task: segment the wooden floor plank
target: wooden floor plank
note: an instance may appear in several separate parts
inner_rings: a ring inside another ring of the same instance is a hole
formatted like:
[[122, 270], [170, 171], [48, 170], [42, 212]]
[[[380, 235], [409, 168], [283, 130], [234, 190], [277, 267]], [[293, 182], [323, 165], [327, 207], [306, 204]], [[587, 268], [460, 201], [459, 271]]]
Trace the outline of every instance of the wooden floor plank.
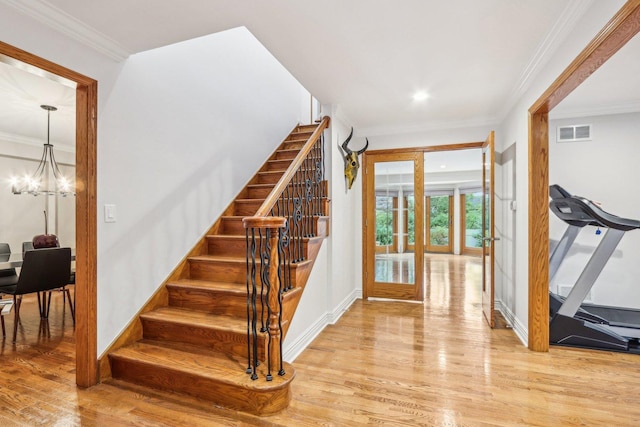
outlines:
[[[356, 301], [336, 324], [328, 326], [293, 363], [297, 376], [292, 385], [292, 401], [286, 411], [263, 418], [220, 408], [179, 394], [157, 391], [113, 380], [85, 390], [76, 388], [73, 330], [70, 313], [63, 312], [62, 295], [54, 295], [49, 321], [42, 328], [34, 300], [25, 300], [22, 309], [23, 317], [16, 346], [6, 337], [0, 347], [0, 426], [62, 425], [107, 426], [349, 426], [372, 424], [396, 426], [640, 426], [640, 356], [627, 354], [552, 347], [549, 353], [529, 352], [508, 328], [490, 330], [484, 322], [480, 307], [479, 260], [471, 257], [430, 255], [424, 305], [402, 302]], [[6, 318], [8, 332], [12, 330], [12, 315]]]

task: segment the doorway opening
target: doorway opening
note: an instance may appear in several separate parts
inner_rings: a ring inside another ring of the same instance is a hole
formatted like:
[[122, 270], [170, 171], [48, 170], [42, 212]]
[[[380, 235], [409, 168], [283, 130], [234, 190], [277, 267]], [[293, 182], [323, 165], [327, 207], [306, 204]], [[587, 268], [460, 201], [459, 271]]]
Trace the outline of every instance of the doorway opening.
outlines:
[[76, 326], [75, 330], [76, 352], [76, 384], [81, 387], [88, 387], [97, 383], [98, 376], [97, 353], [97, 267], [96, 263], [97, 245], [96, 167], [97, 163], [97, 81], [71, 70], [0, 41], [0, 61], [44, 76], [55, 81], [61, 78], [75, 83], [76, 87], [75, 97], [76, 117], [75, 133], [76, 145], [75, 163], [76, 167], [76, 193], [75, 208], [76, 286], [75, 290], [76, 308]]
[[[482, 142], [474, 143], [404, 149], [367, 151], [363, 157], [364, 171], [363, 214], [365, 221], [363, 229], [363, 253], [364, 297], [418, 301], [425, 301], [425, 292], [432, 292], [429, 286], [435, 265], [452, 266], [456, 256], [475, 257], [478, 269], [482, 270], [482, 247], [484, 240], [482, 205], [483, 197], [483, 171]], [[474, 264], [473, 258], [467, 260], [469, 266]]]

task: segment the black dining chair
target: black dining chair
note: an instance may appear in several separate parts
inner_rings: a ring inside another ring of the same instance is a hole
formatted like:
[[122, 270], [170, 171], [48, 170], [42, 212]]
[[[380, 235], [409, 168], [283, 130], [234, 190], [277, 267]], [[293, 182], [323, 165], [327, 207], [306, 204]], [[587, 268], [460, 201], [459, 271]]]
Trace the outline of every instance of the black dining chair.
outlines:
[[[70, 293], [68, 288], [65, 287], [58, 289], [63, 292], [63, 306], [68, 297], [68, 302], [74, 324], [75, 324], [75, 291], [74, 296], [73, 302], [69, 297]], [[38, 250], [40, 249], [35, 249], [32, 241], [26, 241], [22, 243], [22, 247], [23, 257], [25, 252], [32, 250]], [[75, 285], [75, 270], [72, 270], [70, 274], [70, 279], [67, 285]]]
[[[0, 270], [0, 287], [11, 285], [16, 285], [18, 278], [15, 268], [9, 268]], [[0, 261], [8, 261], [11, 253], [10, 245], [7, 243], [0, 243]]]
[[[14, 267], [8, 269], [0, 269], [0, 288], [7, 286], [12, 286], [18, 283], [18, 276]], [[11, 251], [9, 243], [0, 243], [0, 261], [8, 261], [10, 257]], [[4, 316], [0, 316], [2, 328], [3, 336], [7, 333], [5, 331]]]
[[[65, 288], [69, 281], [71, 268], [71, 248], [47, 248], [25, 252], [22, 266], [18, 280], [15, 285], [0, 288], [0, 293], [13, 295], [14, 305], [14, 320], [13, 343], [16, 339], [20, 308], [23, 295], [37, 292], [40, 315], [42, 319], [48, 318], [52, 290], [59, 288]], [[70, 292], [66, 289], [67, 295], [70, 299]]]
[[26, 241], [22, 243], [22, 248], [23, 256], [25, 252], [29, 250], [34, 250], [34, 247], [32, 241]]

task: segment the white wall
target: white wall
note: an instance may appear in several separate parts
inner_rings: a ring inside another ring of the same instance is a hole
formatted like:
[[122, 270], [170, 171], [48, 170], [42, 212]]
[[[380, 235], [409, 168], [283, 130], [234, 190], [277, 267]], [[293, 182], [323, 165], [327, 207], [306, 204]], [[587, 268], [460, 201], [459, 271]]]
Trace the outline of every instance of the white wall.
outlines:
[[[309, 97], [300, 85], [246, 29], [238, 29], [134, 55], [122, 63], [117, 63], [0, 3], [0, 40], [98, 80], [98, 353], [103, 352], [199, 238], [203, 234], [279, 143], [299, 121], [308, 121], [308, 110], [302, 118], [301, 97]], [[105, 203], [117, 205], [117, 223], [103, 223], [102, 208]]]
[[[345, 140], [349, 133], [350, 128], [331, 105], [323, 105], [321, 115], [331, 115], [331, 128], [325, 131], [325, 157], [326, 175], [329, 179], [330, 217], [330, 236], [324, 242], [284, 343], [285, 360], [292, 361], [326, 325], [335, 323], [342, 314], [356, 299], [362, 297], [362, 266], [361, 221], [362, 178], [360, 173], [351, 190], [347, 191], [344, 182], [344, 170], [343, 161], [338, 151], [337, 144]], [[354, 137], [354, 146], [364, 146], [364, 139]]]
[[239, 28], [134, 55], [125, 62], [101, 115], [102, 129], [98, 153], [99, 189], [98, 205], [100, 214], [103, 204], [117, 205], [117, 223], [104, 223], [99, 219], [98, 299], [100, 303], [98, 315], [99, 349], [104, 350], [244, 186], [280, 142], [302, 118], [300, 106], [301, 86], [245, 28]]
[[[549, 148], [550, 164], [549, 176], [551, 184], [558, 184], [571, 193], [600, 202], [603, 210], [618, 216], [640, 220], [640, 197], [635, 190], [635, 184], [640, 178], [638, 160], [640, 156], [640, 146], [637, 142], [640, 134], [640, 113], [624, 114], [556, 120], [550, 120], [550, 144]], [[640, 308], [640, 231], [631, 231], [626, 233], [592, 290], [591, 300], [598, 304]], [[604, 236], [605, 229], [597, 236], [595, 227], [586, 227], [581, 232], [551, 285], [552, 290], [557, 291], [557, 284], [573, 285], [586, 264], [591, 254]], [[592, 124], [592, 140], [581, 142], [556, 142], [556, 127], [574, 124]], [[551, 213], [550, 218], [550, 238], [553, 244], [558, 242], [567, 225]]]
[[[505, 307], [521, 326], [520, 335], [522, 340], [526, 341], [528, 322], [528, 123], [528, 110], [532, 105], [591, 40], [620, 7], [624, 2], [620, 0], [608, 2], [594, 2], [553, 56], [542, 68], [540, 72], [529, 85], [526, 91], [509, 112], [497, 130], [496, 135], [496, 148], [500, 152], [515, 143], [517, 153], [515, 167], [517, 175], [516, 190], [517, 211], [515, 217], [515, 233], [508, 227], [504, 226], [504, 219], [500, 217], [496, 218], [496, 224], [503, 230], [502, 241], [514, 241], [518, 249], [514, 260], [515, 266], [505, 266], [497, 281], [510, 289], [499, 289], [501, 294], [513, 295], [513, 299]], [[504, 271], [515, 271], [515, 277], [511, 279], [506, 277]], [[503, 251], [509, 249], [502, 246]]]

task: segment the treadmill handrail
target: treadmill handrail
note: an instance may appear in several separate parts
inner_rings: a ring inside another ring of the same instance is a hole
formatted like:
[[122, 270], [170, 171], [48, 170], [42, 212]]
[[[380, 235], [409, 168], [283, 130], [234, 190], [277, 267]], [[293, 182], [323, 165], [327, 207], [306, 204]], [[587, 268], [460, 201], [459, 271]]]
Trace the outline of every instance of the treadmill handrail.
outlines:
[[[623, 218], [609, 213], [603, 210], [590, 200], [580, 196], [559, 197], [557, 191], [550, 203], [550, 209], [561, 219], [571, 225], [582, 227], [589, 225], [599, 226], [605, 228], [609, 228], [626, 231], [640, 228], [640, 221], [633, 219]], [[558, 186], [564, 193], [569, 194]]]

